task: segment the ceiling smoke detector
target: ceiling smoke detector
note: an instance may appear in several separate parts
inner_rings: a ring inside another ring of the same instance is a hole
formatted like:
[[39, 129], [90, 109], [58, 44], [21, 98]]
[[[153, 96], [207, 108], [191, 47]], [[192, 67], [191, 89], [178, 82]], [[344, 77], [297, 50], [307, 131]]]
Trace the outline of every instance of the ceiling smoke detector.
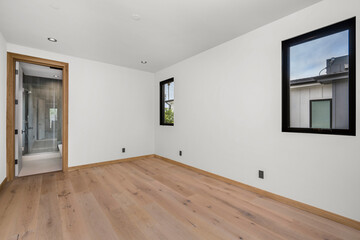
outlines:
[[57, 42], [57, 39], [50, 37], [49, 36], [48, 41], [53, 42]]

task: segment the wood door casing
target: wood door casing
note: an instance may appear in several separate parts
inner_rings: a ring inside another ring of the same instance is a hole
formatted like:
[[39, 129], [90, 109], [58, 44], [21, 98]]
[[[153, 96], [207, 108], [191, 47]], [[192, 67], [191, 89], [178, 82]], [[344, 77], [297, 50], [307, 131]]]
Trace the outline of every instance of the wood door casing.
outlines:
[[63, 94], [62, 103], [63, 107], [62, 136], [62, 167], [64, 172], [66, 172], [68, 168], [68, 71], [68, 63], [52, 60], [40, 58], [15, 53], [7, 52], [7, 94], [6, 127], [6, 149], [7, 171], [7, 180], [10, 181], [14, 179], [15, 175], [15, 134], [14, 136], [15, 128], [15, 67], [16, 61], [23, 62], [45, 66], [54, 67], [62, 69], [63, 73]]

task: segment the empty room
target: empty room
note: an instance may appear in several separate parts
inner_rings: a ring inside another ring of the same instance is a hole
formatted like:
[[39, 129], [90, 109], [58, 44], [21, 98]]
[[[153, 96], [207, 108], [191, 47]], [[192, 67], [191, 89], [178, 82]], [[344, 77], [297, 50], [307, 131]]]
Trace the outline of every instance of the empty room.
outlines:
[[360, 190], [359, 85], [357, 81], [360, 4], [359, 0], [134, 0], [0, 0], [0, 240], [36, 239], [41, 240], [71, 239], [112, 240], [152, 239], [187, 240], [193, 239], [292, 240], [360, 240]]

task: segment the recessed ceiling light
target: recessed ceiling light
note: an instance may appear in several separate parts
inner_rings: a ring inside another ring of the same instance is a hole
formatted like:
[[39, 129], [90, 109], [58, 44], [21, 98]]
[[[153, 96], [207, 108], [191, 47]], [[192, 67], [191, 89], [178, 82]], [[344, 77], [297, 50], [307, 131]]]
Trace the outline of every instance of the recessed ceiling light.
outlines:
[[50, 37], [49, 36], [48, 41], [53, 42], [57, 42], [57, 39]]
[[142, 64], [147, 64], [147, 61], [141, 61]]
[[141, 17], [139, 14], [132, 14], [132, 16], [131, 16], [133, 20], [138, 21], [142, 18]]

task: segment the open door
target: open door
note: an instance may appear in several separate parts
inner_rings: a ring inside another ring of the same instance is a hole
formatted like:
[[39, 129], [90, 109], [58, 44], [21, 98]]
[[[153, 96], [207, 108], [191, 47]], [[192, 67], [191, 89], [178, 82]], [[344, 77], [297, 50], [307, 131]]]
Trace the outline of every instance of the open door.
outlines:
[[15, 176], [18, 176], [22, 168], [22, 155], [25, 137], [23, 137], [25, 133], [25, 131], [22, 119], [25, 117], [23, 113], [23, 81], [22, 76], [23, 78], [23, 72], [20, 66], [19, 62], [16, 62], [15, 91]]

